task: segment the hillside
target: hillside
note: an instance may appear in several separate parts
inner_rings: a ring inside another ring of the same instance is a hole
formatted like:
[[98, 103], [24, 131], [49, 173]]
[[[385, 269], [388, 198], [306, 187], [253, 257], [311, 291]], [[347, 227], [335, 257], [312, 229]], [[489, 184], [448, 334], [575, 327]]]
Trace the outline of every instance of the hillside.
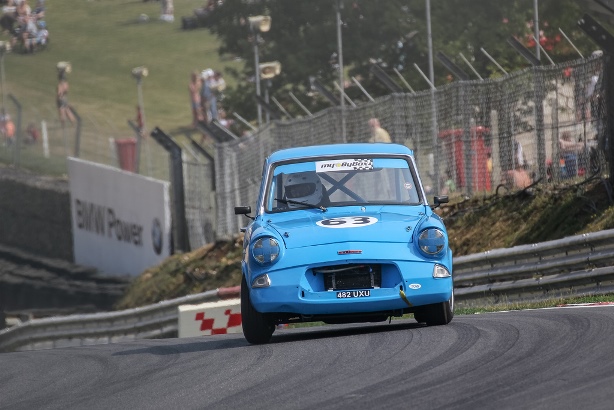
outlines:
[[[458, 199], [440, 209], [448, 229], [451, 247], [456, 257], [493, 249], [546, 241], [584, 233], [614, 228], [614, 210], [609, 183], [600, 179], [593, 179], [570, 187], [554, 187], [538, 186], [511, 194], [503, 194], [469, 200]], [[162, 300], [222, 287], [236, 286], [240, 284], [240, 266], [242, 238], [238, 237], [231, 241], [221, 241], [204, 247], [190, 253], [172, 256], [161, 265], [145, 272], [133, 282], [116, 307], [120, 309], [135, 307]]]
[[[189, 101], [188, 86], [191, 71], [209, 68], [222, 71], [227, 67], [238, 69], [242, 67], [243, 61], [222, 61], [217, 53], [218, 41], [207, 29], [181, 30], [181, 16], [193, 16], [193, 10], [203, 5], [203, 0], [184, 0], [174, 2], [174, 23], [160, 20], [161, 6], [159, 1], [134, 1], [116, 0], [94, 1], [55, 0], [46, 2], [45, 19], [50, 35], [49, 46], [30, 55], [16, 50], [4, 58], [4, 91], [15, 96], [24, 108], [24, 122], [45, 120], [52, 125], [58, 120], [55, 99], [55, 88], [57, 80], [56, 64], [60, 61], [70, 61], [73, 70], [68, 77], [70, 88], [69, 100], [83, 119], [84, 132], [95, 131], [101, 137], [134, 135], [126, 120], [136, 118], [137, 84], [131, 73], [132, 68], [143, 66], [148, 67], [149, 75], [143, 80], [142, 92], [148, 128], [159, 127], [170, 132], [190, 124], [192, 120]], [[0, 40], [9, 40], [8, 32], [0, 34]], [[228, 81], [231, 86], [234, 81], [229, 76]]]

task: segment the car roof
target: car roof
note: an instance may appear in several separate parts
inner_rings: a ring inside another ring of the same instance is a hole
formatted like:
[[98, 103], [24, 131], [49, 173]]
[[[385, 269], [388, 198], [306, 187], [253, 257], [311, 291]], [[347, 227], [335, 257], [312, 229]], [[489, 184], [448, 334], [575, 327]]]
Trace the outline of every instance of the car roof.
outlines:
[[308, 157], [313, 157], [325, 155], [344, 155], [383, 154], [397, 154], [413, 155], [413, 151], [404, 145], [389, 143], [347, 143], [345, 144], [339, 144], [319, 145], [282, 149], [271, 154], [268, 159], [268, 163]]

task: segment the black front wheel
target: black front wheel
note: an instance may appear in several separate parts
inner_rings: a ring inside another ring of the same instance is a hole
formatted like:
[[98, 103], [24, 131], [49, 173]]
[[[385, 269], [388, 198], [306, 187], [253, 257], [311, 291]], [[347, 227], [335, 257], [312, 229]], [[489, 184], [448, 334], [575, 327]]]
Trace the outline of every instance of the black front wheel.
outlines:
[[425, 323], [429, 326], [445, 325], [451, 322], [454, 315], [454, 294], [452, 293], [450, 300], [440, 303], [422, 306], [418, 308], [414, 313], [414, 317], [417, 322]]
[[241, 304], [242, 326], [245, 339], [252, 344], [263, 344], [269, 342], [275, 329], [274, 324], [265, 317], [265, 315], [259, 312], [253, 307], [249, 294], [249, 289], [244, 275], [243, 277], [241, 287]]

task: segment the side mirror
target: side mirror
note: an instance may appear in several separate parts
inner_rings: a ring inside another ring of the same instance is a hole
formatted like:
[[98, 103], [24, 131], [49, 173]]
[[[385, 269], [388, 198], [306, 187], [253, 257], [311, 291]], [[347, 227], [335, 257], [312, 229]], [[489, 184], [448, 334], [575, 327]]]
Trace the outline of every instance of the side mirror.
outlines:
[[435, 196], [434, 199], [434, 204], [430, 207], [433, 209], [434, 209], [440, 206], [441, 204], [450, 202], [449, 201], [449, 199], [447, 195], [445, 196]]
[[251, 206], [237, 206], [239, 207], [235, 207], [234, 210], [235, 215], [246, 215], [251, 213]]

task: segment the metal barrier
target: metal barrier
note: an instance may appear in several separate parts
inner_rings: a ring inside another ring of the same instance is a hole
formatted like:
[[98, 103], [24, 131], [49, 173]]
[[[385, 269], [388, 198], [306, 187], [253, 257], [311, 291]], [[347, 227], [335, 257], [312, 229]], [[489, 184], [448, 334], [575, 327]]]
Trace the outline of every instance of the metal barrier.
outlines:
[[505, 249], [497, 249], [480, 253], [454, 258], [455, 297], [457, 301], [483, 304], [544, 299], [568, 295], [614, 293], [614, 230], [605, 230], [531, 245], [523, 245]]
[[161, 302], [143, 307], [114, 312], [74, 315], [30, 320], [4, 330], [0, 331], [0, 352], [19, 350], [35, 350], [61, 347], [100, 344], [139, 339], [173, 337], [177, 335], [178, 329], [178, 306], [188, 304], [196, 304], [226, 299], [237, 298], [240, 292], [239, 287], [234, 288], [220, 289]]
[[[558, 240], [494, 250], [454, 258], [455, 297], [458, 304], [482, 304], [535, 300], [565, 296], [610, 293], [614, 292], [614, 229], [570, 237]], [[39, 349], [69, 346], [106, 343], [144, 338], [176, 337], [178, 326], [178, 306], [239, 297], [239, 286], [183, 297], [140, 308], [116, 312], [31, 320], [0, 332], [0, 351]]]

